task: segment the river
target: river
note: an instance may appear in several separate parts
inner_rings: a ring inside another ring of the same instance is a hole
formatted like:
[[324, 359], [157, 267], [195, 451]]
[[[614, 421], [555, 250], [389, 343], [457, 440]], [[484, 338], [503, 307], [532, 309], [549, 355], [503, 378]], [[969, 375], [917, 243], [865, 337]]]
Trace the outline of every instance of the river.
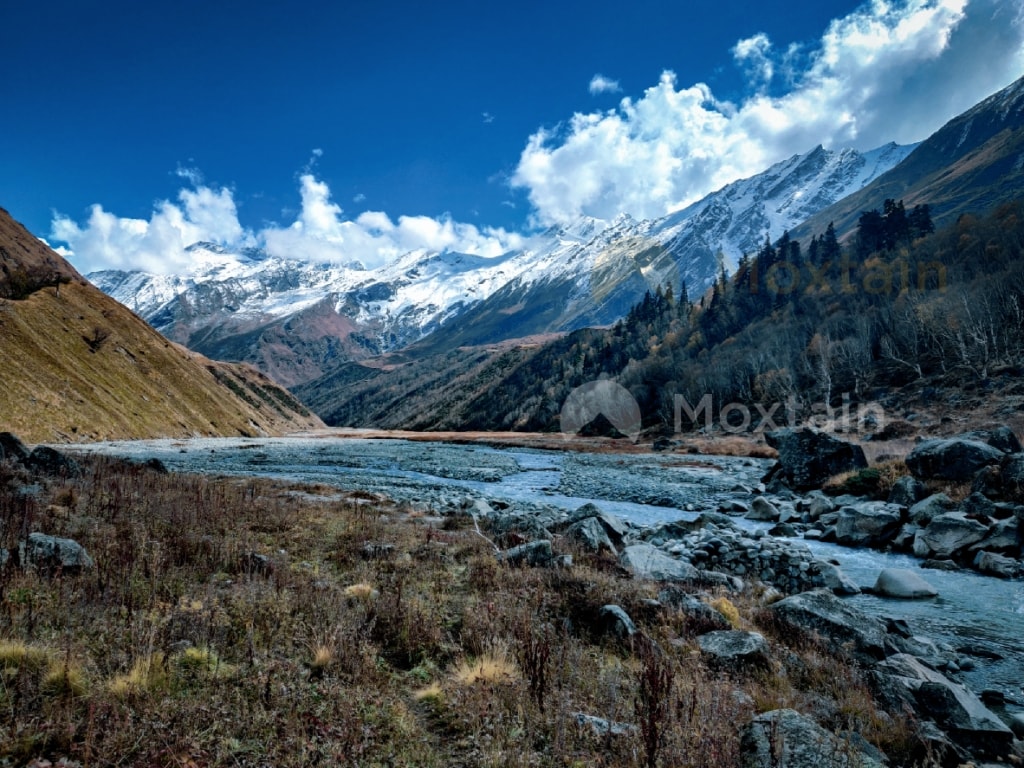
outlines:
[[[591, 454], [433, 442], [353, 438], [298, 437], [294, 438], [125, 441], [74, 446], [74, 450], [137, 459], [158, 458], [172, 471], [267, 477], [329, 485], [345, 490], [368, 490], [427, 507], [456, 501], [467, 496], [506, 501], [514, 506], [543, 505], [574, 509], [590, 501], [605, 511], [643, 525], [692, 518], [731, 500], [745, 498], [772, 462], [760, 459], [666, 454]], [[925, 570], [921, 575], [939, 591], [939, 597], [921, 601], [893, 601], [862, 593], [847, 599], [871, 614], [906, 619], [916, 633], [962, 648], [968, 646], [984, 651], [962, 676], [972, 690], [998, 689], [1013, 703], [1007, 709], [1024, 709], [1024, 582], [1001, 580], [972, 573]], [[918, 561], [911, 556], [850, 548], [809, 540], [805, 542], [816, 555], [837, 561], [854, 582], [869, 587], [884, 567], [918, 568]], [[750, 528], [765, 526], [738, 518], [737, 524]]]

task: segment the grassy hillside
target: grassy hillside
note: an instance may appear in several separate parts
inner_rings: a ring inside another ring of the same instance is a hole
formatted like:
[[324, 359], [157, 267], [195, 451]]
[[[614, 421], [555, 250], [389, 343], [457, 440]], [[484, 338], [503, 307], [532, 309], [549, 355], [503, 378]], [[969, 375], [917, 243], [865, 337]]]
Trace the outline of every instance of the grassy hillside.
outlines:
[[0, 209], [0, 247], [3, 259], [0, 310], [0, 429], [14, 432], [29, 442], [45, 442], [163, 436], [277, 434], [322, 425], [284, 389], [251, 368], [214, 362], [170, 342], [121, 305], [88, 283], [63, 260]]

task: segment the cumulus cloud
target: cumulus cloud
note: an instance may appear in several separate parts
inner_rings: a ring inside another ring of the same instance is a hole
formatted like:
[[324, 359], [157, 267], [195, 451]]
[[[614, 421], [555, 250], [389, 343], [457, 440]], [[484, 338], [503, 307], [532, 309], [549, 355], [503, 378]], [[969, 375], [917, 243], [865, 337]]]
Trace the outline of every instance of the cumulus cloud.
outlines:
[[[1016, 0], [876, 0], [831, 23], [815, 46], [799, 49], [788, 42], [780, 49], [763, 33], [740, 41], [732, 49], [733, 58], [749, 78], [748, 95], [735, 103], [719, 101], [705, 83], [683, 86], [669, 70], [638, 99], [624, 98], [615, 110], [576, 114], [558, 130], [541, 129], [529, 138], [512, 179], [512, 186], [525, 189], [534, 208], [534, 224], [565, 223], [583, 214], [608, 219], [624, 212], [643, 218], [656, 217], [683, 207], [727, 183], [759, 172], [773, 163], [821, 144], [869, 149], [890, 141], [909, 143], [923, 139], [950, 118], [1021, 75], [1024, 70], [1024, 16]], [[778, 93], [781, 72], [786, 72], [784, 93]], [[773, 92], [766, 86], [774, 78]]]
[[52, 222], [51, 235], [53, 239], [67, 244], [61, 253], [71, 256], [79, 268], [89, 271], [100, 269], [140, 269], [159, 273], [186, 270], [190, 262], [186, 247], [199, 241], [211, 241], [228, 246], [241, 247], [253, 244], [253, 238], [240, 224], [231, 189], [200, 186], [180, 191], [177, 203], [162, 201], [156, 205], [149, 219], [123, 218], [107, 211], [99, 204], [93, 205], [84, 226], [58, 213]]
[[589, 84], [589, 92], [593, 95], [608, 93], [617, 93], [621, 91], [621, 87], [619, 81], [614, 79], [608, 78], [601, 74], [595, 74], [592, 78]]
[[59, 250], [71, 258], [79, 269], [86, 273], [103, 269], [138, 269], [153, 273], [188, 273], [193, 263], [187, 246], [206, 240], [228, 248], [263, 247], [273, 256], [318, 262], [361, 263], [371, 268], [409, 252], [451, 250], [485, 256], [496, 256], [523, 245], [521, 236], [506, 231], [456, 222], [449, 217], [401, 216], [395, 222], [384, 212], [365, 212], [353, 220], [346, 218], [341, 207], [333, 201], [328, 184], [308, 172], [299, 176], [301, 207], [290, 225], [272, 225], [253, 232], [240, 224], [232, 190], [225, 188], [215, 189], [201, 185], [181, 190], [176, 202], [159, 201], [148, 219], [122, 218], [94, 204], [87, 219], [81, 224], [64, 215], [55, 215], [49, 237], [64, 244]]
[[259, 238], [269, 253], [284, 258], [298, 258], [316, 261], [345, 262], [358, 261], [369, 267], [375, 267], [411, 251], [439, 251], [450, 250], [490, 257], [497, 256], [521, 245], [523, 240], [519, 235], [495, 228], [480, 229], [474, 225], [456, 222], [449, 217], [400, 216], [396, 223], [384, 212], [368, 211], [351, 220], [345, 218], [342, 209], [331, 201], [328, 185], [306, 173], [300, 178], [302, 209], [296, 221], [288, 227], [271, 227], [259, 232]]

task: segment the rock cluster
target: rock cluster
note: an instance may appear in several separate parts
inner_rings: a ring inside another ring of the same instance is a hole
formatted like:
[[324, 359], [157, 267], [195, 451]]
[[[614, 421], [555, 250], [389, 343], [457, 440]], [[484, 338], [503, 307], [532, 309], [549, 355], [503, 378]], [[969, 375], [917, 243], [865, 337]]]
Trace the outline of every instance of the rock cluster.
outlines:
[[462, 509], [478, 518], [487, 518], [500, 543], [514, 545], [498, 553], [500, 558], [514, 564], [537, 566], [565, 564], [565, 559], [556, 557], [551, 542], [560, 537], [592, 552], [605, 552], [618, 558], [619, 565], [639, 578], [704, 587], [722, 587], [729, 590], [742, 590], [746, 579], [754, 579], [789, 593], [824, 587], [842, 594], [854, 594], [861, 590], [834, 564], [815, 557], [807, 546], [799, 542], [774, 537], [763, 531], [745, 531], [728, 516], [713, 512], [702, 513], [694, 520], [682, 520], [644, 528], [608, 515], [591, 503], [571, 512], [550, 508], [518, 510], [496, 510], [482, 500], [466, 500]]
[[[776, 531], [858, 547], [871, 547], [911, 553], [932, 564], [971, 568], [997, 577], [1012, 578], [1024, 575], [1022, 544], [1024, 540], [1024, 453], [1014, 433], [1005, 427], [988, 431], [977, 431], [949, 438], [926, 440], [918, 444], [905, 460], [912, 474], [897, 480], [886, 502], [846, 495], [831, 500], [816, 489], [796, 502], [794, 515], [770, 512], [780, 506], [765, 498], [747, 518], [784, 522], [789, 528]], [[926, 494], [924, 481], [970, 483], [972, 491], [962, 502], [955, 502], [944, 493]], [[791, 446], [789, 453], [779, 455], [784, 468], [787, 461], [798, 468], [817, 459], [821, 449], [809, 446], [803, 464], [799, 452]], [[774, 476], [787, 477], [798, 471], [791, 466], [787, 471], [775, 470]], [[829, 437], [831, 448], [838, 441]]]
[[[0, 566], [6, 565], [14, 557], [18, 565], [25, 569], [47, 574], [71, 575], [94, 567], [94, 561], [84, 548], [74, 540], [33, 532], [17, 543], [17, 548], [12, 552], [0, 548]], [[74, 460], [47, 446], [39, 446], [31, 451], [12, 433], [3, 431], [0, 435], [0, 461], [10, 462], [39, 478], [61, 478], [77, 476], [81, 473], [80, 467]]]

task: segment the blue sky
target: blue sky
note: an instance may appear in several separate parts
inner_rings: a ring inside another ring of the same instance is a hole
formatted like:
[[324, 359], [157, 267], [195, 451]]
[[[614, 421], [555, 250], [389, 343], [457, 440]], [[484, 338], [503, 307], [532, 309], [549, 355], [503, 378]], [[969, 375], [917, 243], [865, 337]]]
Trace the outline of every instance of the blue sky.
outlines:
[[378, 264], [407, 249], [446, 247], [492, 255], [519, 244], [524, 234], [580, 216], [661, 216], [735, 179], [818, 144], [870, 148], [890, 140], [918, 141], [951, 117], [1024, 73], [1024, 24], [1017, 0], [900, 0], [892, 2], [664, 2], [396, 2], [180, 2], [40, 2], [7, 4], [0, 27], [0, 67], [6, 96], [0, 126], [0, 203], [33, 231], [60, 245], [82, 271], [108, 266], [187, 270], [186, 246], [196, 239], [265, 247], [281, 255]]

